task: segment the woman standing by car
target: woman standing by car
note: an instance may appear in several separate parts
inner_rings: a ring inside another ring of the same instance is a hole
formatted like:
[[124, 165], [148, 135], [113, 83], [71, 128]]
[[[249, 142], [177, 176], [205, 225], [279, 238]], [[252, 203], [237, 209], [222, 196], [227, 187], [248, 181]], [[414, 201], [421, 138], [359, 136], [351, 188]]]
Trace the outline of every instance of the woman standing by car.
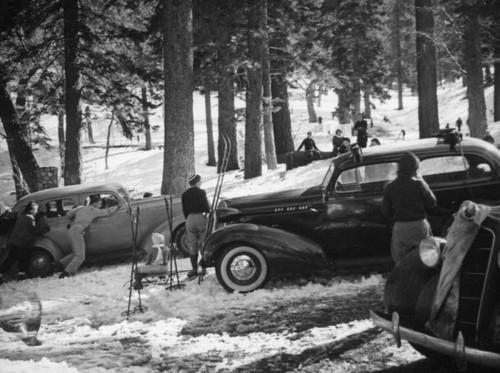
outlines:
[[7, 247], [8, 255], [0, 267], [0, 284], [4, 283], [3, 276], [17, 261], [18, 271], [18, 280], [25, 279], [29, 268], [29, 258], [36, 236], [46, 233], [50, 229], [47, 224], [43, 221], [44, 217], [37, 214], [38, 210], [38, 205], [34, 202], [28, 202], [23, 211], [17, 218], [16, 222], [9, 238]]
[[427, 217], [426, 210], [435, 206], [437, 201], [435, 196], [427, 184], [418, 174], [420, 163], [419, 159], [411, 152], [406, 152], [402, 156], [399, 162], [397, 175], [396, 179], [386, 186], [383, 197], [382, 208], [382, 213], [394, 222], [392, 233], [391, 246], [391, 254], [396, 264], [413, 249], [417, 248], [420, 241], [432, 235], [430, 226], [426, 218]]

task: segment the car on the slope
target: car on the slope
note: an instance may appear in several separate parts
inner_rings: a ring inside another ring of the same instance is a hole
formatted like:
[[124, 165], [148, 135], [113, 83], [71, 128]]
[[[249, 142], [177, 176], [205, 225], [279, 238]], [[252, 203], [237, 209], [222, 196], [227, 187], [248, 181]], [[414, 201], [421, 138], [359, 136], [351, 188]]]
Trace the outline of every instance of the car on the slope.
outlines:
[[477, 229], [473, 229], [474, 221], [465, 226], [452, 226], [446, 239], [429, 238], [421, 242], [420, 248], [407, 255], [391, 272], [386, 283], [384, 297], [385, 311], [370, 311], [373, 323], [393, 335], [399, 347], [402, 340], [406, 340], [419, 352], [450, 367], [455, 366], [461, 371], [473, 370], [483, 372], [487, 369], [495, 369], [500, 372], [500, 208], [496, 207]]
[[[152, 232], [162, 233], [168, 240], [170, 234], [166, 209], [166, 200], [170, 205], [170, 200], [163, 196], [152, 197], [140, 199], [132, 199], [126, 189], [118, 183], [109, 183], [105, 184], [85, 184], [48, 189], [32, 193], [20, 199], [15, 205], [12, 210], [15, 215], [21, 213], [27, 202], [34, 201], [39, 204], [39, 211], [43, 212], [50, 227], [50, 231], [36, 240], [30, 259], [29, 276], [45, 276], [51, 272], [51, 263], [60, 259], [72, 251], [67, 235], [67, 227], [70, 222], [66, 215], [68, 211], [75, 207], [88, 204], [90, 194], [100, 194], [107, 206], [120, 205], [119, 209], [110, 216], [97, 218], [92, 223], [86, 230], [85, 236], [86, 246], [86, 261], [96, 261], [114, 258], [131, 256], [134, 243], [132, 230], [137, 228], [136, 248], [141, 251], [152, 246]], [[173, 214], [175, 227], [182, 227], [184, 218], [181, 212], [180, 199], [172, 199]], [[2, 235], [0, 239], [0, 247], [5, 247], [8, 235]]]
[[391, 223], [380, 213], [384, 186], [396, 177], [398, 162], [403, 152], [412, 151], [421, 161], [420, 172], [435, 194], [438, 202], [436, 208], [428, 212], [430, 224], [435, 235], [444, 232], [451, 223], [453, 214], [463, 200], [470, 199], [480, 201], [496, 201], [500, 199], [500, 151], [494, 146], [480, 139], [466, 138], [457, 144], [448, 140], [452, 136], [437, 136], [432, 138], [396, 142], [392, 144], [366, 148], [362, 153], [351, 152], [334, 157], [322, 183], [307, 188], [227, 199], [221, 201], [216, 214], [218, 224], [223, 226], [208, 237], [204, 251], [204, 266], [214, 266], [220, 283], [229, 291], [249, 292], [265, 285], [271, 272], [288, 271], [304, 271], [385, 263], [391, 263], [390, 249]]

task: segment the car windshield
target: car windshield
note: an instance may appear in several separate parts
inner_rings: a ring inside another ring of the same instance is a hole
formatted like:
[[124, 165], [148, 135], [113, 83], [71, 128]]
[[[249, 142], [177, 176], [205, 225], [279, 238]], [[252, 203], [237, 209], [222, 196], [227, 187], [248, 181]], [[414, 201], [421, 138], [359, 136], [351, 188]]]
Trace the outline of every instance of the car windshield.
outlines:
[[326, 190], [334, 172], [335, 168], [335, 167], [334, 163], [331, 163], [329, 167], [321, 184], [321, 188], [322, 190]]
[[118, 190], [118, 193], [120, 197], [121, 198], [128, 203], [129, 201], [130, 203], [130, 197], [127, 191], [122, 187], [121, 186]]

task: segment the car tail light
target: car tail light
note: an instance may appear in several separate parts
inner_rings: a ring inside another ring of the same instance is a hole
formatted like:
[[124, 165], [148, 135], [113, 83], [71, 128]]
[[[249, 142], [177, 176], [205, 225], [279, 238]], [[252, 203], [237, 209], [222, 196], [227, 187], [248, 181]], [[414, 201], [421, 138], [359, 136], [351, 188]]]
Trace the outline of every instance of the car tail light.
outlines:
[[419, 249], [419, 256], [425, 266], [432, 268], [436, 267], [439, 263], [441, 259], [441, 253], [442, 247], [446, 244], [446, 240], [444, 238], [436, 237], [428, 237], [420, 242]]

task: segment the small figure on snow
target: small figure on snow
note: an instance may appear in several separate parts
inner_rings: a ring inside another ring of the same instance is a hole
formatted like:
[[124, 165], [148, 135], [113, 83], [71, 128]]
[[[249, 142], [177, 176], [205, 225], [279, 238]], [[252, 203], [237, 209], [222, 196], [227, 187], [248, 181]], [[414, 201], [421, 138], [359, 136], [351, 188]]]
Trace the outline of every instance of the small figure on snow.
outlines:
[[461, 128], [463, 123], [462, 124], [462, 120], [459, 116], [456, 122], [456, 126], [459, 132], [461, 132]]
[[310, 130], [308, 133], [307, 131], [307, 136], [302, 142], [297, 151], [300, 151], [304, 146], [305, 151], [310, 153], [313, 159], [320, 158], [321, 156], [321, 152], [316, 145], [314, 139], [312, 139], [312, 133]]
[[356, 143], [362, 148], [366, 148], [367, 146], [368, 133], [367, 132], [368, 124], [363, 115], [360, 113], [358, 117], [358, 119], [355, 123], [353, 129], [353, 134], [356, 134], [357, 138], [357, 142]]
[[153, 245], [149, 249], [145, 249], [147, 253], [145, 261], [146, 265], [163, 265], [167, 262], [170, 252], [167, 246], [165, 246], [165, 238], [161, 233], [153, 232], [152, 235], [152, 241]]
[[186, 219], [186, 234], [187, 242], [190, 252], [190, 257], [192, 268], [187, 277], [193, 278], [198, 275], [198, 253], [201, 252], [206, 233], [208, 219], [207, 217], [210, 210], [209, 204], [205, 190], [201, 189], [201, 177], [197, 174], [191, 174], [188, 179], [190, 187], [181, 196], [183, 212]]
[[335, 133], [332, 140], [333, 148], [333, 155], [334, 157], [338, 155], [339, 154], [339, 150], [342, 144], [343, 138], [343, 132], [341, 129], [337, 129], [335, 132]]

